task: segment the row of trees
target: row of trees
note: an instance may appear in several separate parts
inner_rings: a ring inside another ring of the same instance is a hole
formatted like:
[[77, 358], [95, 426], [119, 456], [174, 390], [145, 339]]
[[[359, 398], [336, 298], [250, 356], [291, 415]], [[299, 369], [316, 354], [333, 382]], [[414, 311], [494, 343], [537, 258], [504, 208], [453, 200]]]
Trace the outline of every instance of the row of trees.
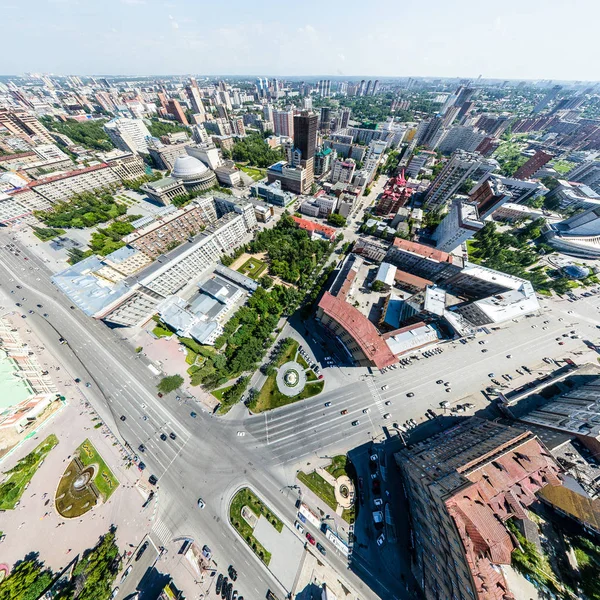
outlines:
[[251, 165], [264, 168], [284, 159], [283, 151], [272, 149], [264, 140], [261, 134], [252, 132], [244, 138], [239, 139], [235, 144], [232, 150], [232, 158], [239, 162], [249, 163]]
[[166, 122], [154, 119], [149, 123], [148, 128], [152, 136], [159, 138], [164, 135], [175, 133], [184, 132], [188, 132], [187, 128], [177, 123]]
[[127, 210], [126, 206], [117, 202], [110, 193], [100, 191], [95, 193], [91, 192], [83, 192], [72, 197], [68, 201], [55, 204], [51, 211], [35, 211], [35, 216], [47, 225], [54, 228], [80, 228], [91, 227], [126, 214]]
[[[86, 550], [77, 564], [70, 579], [58, 582], [52, 591], [56, 600], [109, 600], [115, 579], [120, 568], [120, 559], [119, 550], [116, 544], [116, 529], [114, 525], [98, 542], [94, 548]], [[30, 553], [21, 561], [15, 564], [9, 576], [0, 583], [0, 600], [37, 600], [52, 584], [58, 575], [44, 566], [37, 553]]]

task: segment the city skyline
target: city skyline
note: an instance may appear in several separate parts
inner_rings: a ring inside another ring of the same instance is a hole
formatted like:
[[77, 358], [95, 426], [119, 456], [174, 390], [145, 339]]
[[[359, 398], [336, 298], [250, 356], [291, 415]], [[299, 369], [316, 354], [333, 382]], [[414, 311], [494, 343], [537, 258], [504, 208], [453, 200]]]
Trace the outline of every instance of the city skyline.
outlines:
[[[19, 7], [8, 0], [1, 6], [12, 25], [5, 33], [6, 47], [20, 47], [2, 66], [8, 76], [34, 71], [58, 74], [89, 74], [148, 75], [158, 73], [182, 74], [200, 72], [207, 74], [294, 76], [318, 73], [351, 78], [367, 72], [374, 77], [414, 76], [519, 79], [538, 79], [600, 81], [600, 68], [579, 58], [593, 53], [593, 25], [600, 16], [600, 7], [589, 0], [578, 1], [579, 10], [554, 19], [560, 7], [557, 0], [532, 2], [526, 9], [513, 0], [500, 7], [482, 6], [471, 0], [464, 0], [451, 7], [435, 0], [425, 14], [416, 7], [404, 7], [401, 15], [389, 0], [380, 0], [370, 8], [366, 27], [357, 28], [363, 5], [353, 1], [343, 13], [332, 6], [306, 2], [300, 15], [290, 7], [247, 6], [236, 0], [229, 5], [227, 22], [219, 5], [199, 7], [188, 1], [116, 0], [101, 5], [83, 5], [74, 0], [36, 1], [26, 20], [19, 19]], [[525, 60], [559, 38], [561, 50], [548, 61]], [[345, 33], [363, 43], [345, 43]], [[587, 18], [568, 24], [584, 10]]]

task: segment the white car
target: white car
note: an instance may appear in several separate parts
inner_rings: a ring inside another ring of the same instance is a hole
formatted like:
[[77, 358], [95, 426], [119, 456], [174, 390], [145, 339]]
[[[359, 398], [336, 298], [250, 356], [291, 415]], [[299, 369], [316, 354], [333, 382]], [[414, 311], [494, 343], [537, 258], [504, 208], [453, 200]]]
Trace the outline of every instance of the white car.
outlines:
[[385, 541], [385, 537], [384, 534], [381, 534], [377, 539], [377, 544], [378, 546], [382, 546]]
[[237, 434], [238, 437], [242, 437], [245, 436], [245, 432], [243, 431], [238, 431]]
[[197, 504], [200, 509], [204, 509], [205, 507], [205, 503], [202, 498], [199, 498], [197, 502]]
[[391, 414], [389, 413], [385, 413], [383, 416], [384, 419], [389, 419], [391, 418]]
[[385, 401], [385, 406], [389, 406], [391, 405], [391, 401], [387, 400], [389, 401]]
[[294, 524], [296, 529], [302, 534], [304, 533], [304, 529], [300, 522], [296, 521], [295, 522]]
[[388, 389], [390, 387], [387, 384], [385, 385], [383, 385], [381, 389], [383, 390], [381, 391], [384, 391]]
[[379, 507], [383, 505], [383, 502], [381, 498], [374, 498], [374, 502], [375, 506]]

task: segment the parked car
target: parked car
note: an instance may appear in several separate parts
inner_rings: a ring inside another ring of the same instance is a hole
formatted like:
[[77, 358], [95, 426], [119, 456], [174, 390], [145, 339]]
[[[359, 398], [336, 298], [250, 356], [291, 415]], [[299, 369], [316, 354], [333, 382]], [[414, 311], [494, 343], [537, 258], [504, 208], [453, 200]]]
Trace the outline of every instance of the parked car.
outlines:
[[356, 420], [352, 422], [351, 425], [354, 426], [360, 425], [359, 424], [359, 420]]
[[223, 579], [223, 574], [219, 573], [219, 574], [216, 581], [215, 590], [216, 594], [219, 595], [221, 591], [222, 587]]
[[136, 563], [141, 557], [144, 553], [148, 546], [148, 541], [146, 540], [140, 547], [137, 552], [135, 558]]
[[326, 550], [324, 546], [323, 546], [319, 543], [316, 544], [317, 549], [322, 553], [320, 554], [326, 555]]
[[176, 440], [176, 436], [177, 437], [175, 433], [173, 432], [172, 431], [169, 435], [169, 436], [172, 440]]
[[237, 572], [233, 566], [234, 565], [230, 565], [228, 568], [228, 574], [232, 581], [236, 581], [237, 579]]
[[197, 506], [201, 509], [204, 509], [205, 507], [205, 503], [202, 498], [199, 498], [197, 502]]
[[160, 436], [160, 438], [162, 441], [166, 441], [167, 439], [167, 435], [164, 433], [163, 432]]
[[304, 529], [300, 522], [296, 521], [295, 521], [294, 525], [297, 530], [302, 534], [304, 533]]
[[377, 544], [378, 546], [382, 546], [385, 540], [385, 535], [382, 533], [377, 539]]
[[312, 545], [316, 545], [316, 541], [314, 537], [309, 533], [307, 532], [305, 535], [308, 542]]

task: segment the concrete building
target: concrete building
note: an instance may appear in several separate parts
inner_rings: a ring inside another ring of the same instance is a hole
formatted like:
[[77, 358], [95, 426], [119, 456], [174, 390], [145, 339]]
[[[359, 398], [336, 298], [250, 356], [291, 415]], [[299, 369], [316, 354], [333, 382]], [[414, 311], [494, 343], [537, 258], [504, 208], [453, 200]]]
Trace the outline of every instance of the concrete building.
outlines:
[[114, 150], [114, 151], [102, 154], [101, 158], [113, 171], [122, 181], [135, 181], [145, 176], [146, 172], [144, 163], [141, 157], [133, 153]]
[[214, 143], [210, 142], [205, 142], [195, 145], [187, 145], [185, 149], [188, 155], [192, 156], [208, 166], [211, 170], [215, 171], [218, 167], [223, 166], [223, 161], [218, 149]]
[[2, 108], [0, 111], [0, 126], [5, 128], [10, 133], [34, 143], [54, 144], [54, 141], [50, 133], [37, 119], [34, 115], [20, 109], [6, 109]]
[[413, 155], [405, 170], [406, 177], [416, 178], [420, 171], [426, 166], [428, 162], [436, 158], [435, 152], [431, 151], [421, 151], [418, 153]]
[[361, 236], [356, 241], [353, 248], [354, 253], [371, 261], [380, 262], [384, 259], [391, 245], [383, 240], [370, 236]]
[[315, 217], [326, 218], [336, 210], [338, 203], [338, 199], [334, 196], [321, 195], [316, 197], [311, 197], [305, 201], [300, 206], [300, 213]]
[[487, 173], [495, 170], [498, 166], [495, 160], [486, 159], [475, 153], [469, 153], [458, 149], [432, 183], [425, 197], [425, 203], [429, 209], [441, 208], [446, 205], [453, 195], [459, 192], [463, 183], [470, 179], [475, 182]]
[[439, 224], [433, 235], [433, 239], [436, 243], [436, 248], [446, 252], [452, 252], [485, 226], [484, 220], [480, 217], [476, 204], [463, 199], [455, 198], [451, 202], [449, 211]]
[[582, 162], [566, 174], [565, 177], [566, 181], [581, 183], [587, 186], [600, 195], [600, 161], [590, 160]]
[[485, 137], [485, 133], [479, 131], [473, 127], [461, 126], [455, 126], [444, 132], [436, 148], [444, 154], [450, 154], [457, 150], [463, 150], [467, 152], [474, 152]]
[[[162, 258], [111, 284], [103, 274], [116, 253], [112, 254], [103, 259], [94, 255], [53, 276], [52, 281], [86, 314], [116, 325], [129, 326], [138, 324], [148, 319], [154, 313], [159, 302], [200, 280], [211, 267], [225, 254], [229, 254], [249, 240], [256, 222], [253, 205], [233, 200], [206, 197], [198, 199], [201, 204], [212, 203], [212, 210], [221, 214], [224, 209], [232, 208], [194, 238], [165, 254]], [[126, 246], [117, 251], [127, 253], [127, 260], [132, 260], [128, 253], [133, 253], [147, 261], [151, 260], [143, 253]]]
[[169, 170], [173, 169], [174, 163], [177, 158], [188, 154], [187, 147], [188, 149], [189, 142], [178, 143], [165, 145], [158, 141], [153, 140], [148, 146], [148, 151], [151, 157], [158, 168], [165, 170]]
[[594, 208], [600, 206], [600, 194], [596, 192], [591, 188], [581, 183], [571, 182], [564, 180], [559, 180], [559, 184], [547, 193], [545, 198], [555, 198], [559, 200], [561, 209], [585, 209]]
[[351, 183], [353, 178], [356, 167], [356, 163], [351, 159], [344, 160], [340, 159], [335, 159], [332, 164], [332, 168], [330, 177], [330, 181], [333, 183], [340, 181], [343, 183]]
[[335, 152], [330, 149], [332, 148], [323, 148], [315, 153], [314, 162], [314, 173], [316, 177], [326, 176], [331, 169], [331, 164], [335, 157]]
[[252, 196], [264, 200], [264, 201], [277, 206], [284, 207], [288, 205], [295, 200], [295, 196], [291, 193], [283, 190], [280, 179], [268, 184], [261, 182], [256, 182], [250, 186], [250, 191]]
[[177, 197], [185, 196], [187, 193], [182, 181], [172, 177], [166, 177], [157, 181], [147, 182], [140, 187], [140, 190], [157, 203], [164, 205], [168, 205]]
[[146, 126], [143, 120], [118, 117], [109, 121], [104, 124], [103, 128], [115, 146], [121, 150], [128, 152], [139, 154], [148, 154], [148, 141], [151, 137], [151, 133]]
[[281, 161], [268, 167], [267, 172], [267, 178], [269, 185], [277, 181], [281, 183], [281, 188], [285, 191], [289, 191], [299, 195], [305, 193], [310, 189], [310, 185], [307, 185], [307, 170], [301, 166], [292, 166], [285, 161]]
[[217, 185], [217, 180], [214, 172], [207, 168], [201, 161], [194, 157], [186, 154], [175, 159], [171, 176], [176, 179], [181, 180], [184, 186], [188, 192], [197, 192], [209, 190]]
[[133, 248], [142, 252], [153, 259], [173, 248], [187, 241], [203, 230], [210, 222], [206, 221], [205, 214], [201, 207], [194, 202], [184, 207], [167, 213], [145, 226], [139, 228], [123, 238], [124, 242]]
[[102, 164], [72, 171], [63, 174], [45, 178], [29, 184], [28, 187], [48, 201], [54, 203], [67, 200], [75, 194], [90, 191], [115, 189], [121, 186], [121, 180], [107, 164]]
[[276, 136], [294, 137], [294, 114], [292, 110], [272, 110], [273, 131]]
[[401, 470], [410, 510], [414, 551], [413, 572], [427, 600], [470, 598], [480, 600], [504, 600], [515, 598], [502, 571], [502, 565], [510, 565], [514, 542], [505, 522], [511, 518], [530, 525], [526, 509], [536, 498], [535, 494], [547, 485], [560, 486], [559, 467], [538, 438], [530, 432], [473, 417], [448, 430], [397, 453], [394, 458]]
[[303, 189], [303, 193], [308, 193], [314, 181], [314, 157], [316, 149], [317, 138], [318, 116], [311, 112], [306, 110], [294, 116], [294, 129], [293, 136], [295, 149], [299, 150], [300, 156], [299, 164], [305, 171], [305, 181]]
[[587, 210], [566, 220], [556, 223], [547, 223], [544, 233], [547, 242], [559, 252], [581, 258], [596, 259], [600, 258], [600, 206]]
[[513, 222], [528, 219], [534, 219], [541, 218], [545, 215], [542, 210], [534, 209], [526, 205], [520, 204], [516, 204], [512, 202], [507, 202], [499, 207], [492, 215], [494, 220]]

